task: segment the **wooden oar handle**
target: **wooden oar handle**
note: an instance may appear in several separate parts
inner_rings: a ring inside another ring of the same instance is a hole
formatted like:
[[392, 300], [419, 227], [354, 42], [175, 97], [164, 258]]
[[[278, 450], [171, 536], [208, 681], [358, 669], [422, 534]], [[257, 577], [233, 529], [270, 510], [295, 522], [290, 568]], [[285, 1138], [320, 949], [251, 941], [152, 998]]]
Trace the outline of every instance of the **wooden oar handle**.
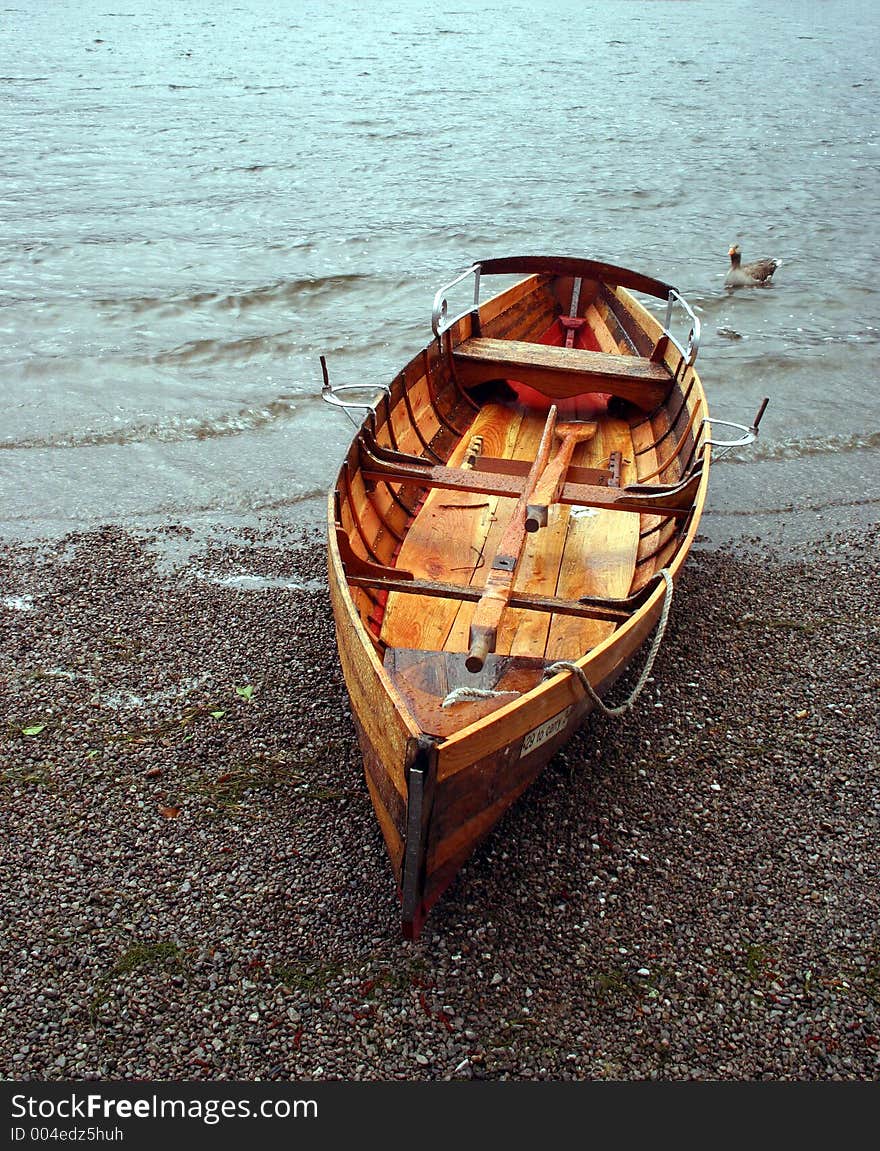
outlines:
[[532, 533], [547, 525], [548, 519], [548, 508], [557, 498], [577, 445], [593, 437], [597, 426], [593, 423], [580, 425], [559, 425], [556, 433], [562, 436], [562, 443], [556, 456], [543, 471], [528, 502], [525, 523], [525, 530]]
[[487, 627], [472, 627], [470, 637], [470, 649], [465, 661], [465, 666], [469, 672], [476, 673], [482, 670], [488, 654], [494, 650], [496, 639], [496, 629]]
[[469, 635], [469, 652], [465, 662], [467, 669], [474, 673], [481, 671], [488, 654], [496, 649], [497, 631], [511, 592], [515, 570], [523, 549], [525, 534], [524, 524], [527, 506], [540, 476], [548, 465], [557, 416], [557, 408], [553, 404], [548, 413], [538, 450], [515, 508], [500, 540], [497, 553], [487, 577], [485, 588], [475, 608]]
[[576, 443], [574, 437], [566, 437], [555, 459], [548, 465], [535, 488], [532, 498], [528, 504], [525, 525], [526, 531], [535, 532], [541, 527], [546, 526], [548, 521], [548, 506], [555, 501], [559, 484], [570, 463]]

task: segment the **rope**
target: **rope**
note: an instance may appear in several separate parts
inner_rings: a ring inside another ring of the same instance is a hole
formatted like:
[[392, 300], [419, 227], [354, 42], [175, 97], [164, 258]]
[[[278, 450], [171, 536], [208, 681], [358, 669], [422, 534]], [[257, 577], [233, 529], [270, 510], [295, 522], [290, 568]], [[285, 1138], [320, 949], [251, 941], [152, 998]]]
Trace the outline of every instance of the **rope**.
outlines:
[[[658, 574], [663, 578], [666, 588], [662, 609], [650, 651], [644, 667], [633, 690], [627, 699], [617, 706], [609, 706], [599, 697], [582, 668], [572, 661], [559, 661], [547, 667], [544, 672], [545, 679], [564, 671], [570, 671], [578, 677], [587, 695], [596, 707], [605, 715], [615, 717], [623, 715], [633, 707], [641, 694], [650, 675], [668, 623], [674, 588], [672, 576], [668, 569], [664, 568]], [[448, 693], [440, 707], [446, 708], [462, 702], [481, 700], [509, 695], [520, 695], [518, 691], [497, 691], [472, 687], [460, 687]]]
[[472, 687], [459, 687], [448, 694], [441, 705], [442, 708], [449, 707], [461, 702], [480, 700], [498, 697], [506, 695], [520, 695], [519, 691], [497, 691]]
[[617, 706], [609, 706], [598, 696], [583, 669], [572, 661], [559, 661], [546, 668], [544, 675], [547, 679], [564, 670], [572, 671], [579, 679], [587, 695], [596, 707], [605, 715], [615, 717], [623, 715], [633, 707], [640, 695], [650, 675], [664, 635], [669, 617], [673, 593], [673, 582], [671, 574], [666, 567], [658, 573], [664, 578], [666, 589], [661, 615], [655, 633], [654, 639], [645, 665], [633, 690], [627, 699]]

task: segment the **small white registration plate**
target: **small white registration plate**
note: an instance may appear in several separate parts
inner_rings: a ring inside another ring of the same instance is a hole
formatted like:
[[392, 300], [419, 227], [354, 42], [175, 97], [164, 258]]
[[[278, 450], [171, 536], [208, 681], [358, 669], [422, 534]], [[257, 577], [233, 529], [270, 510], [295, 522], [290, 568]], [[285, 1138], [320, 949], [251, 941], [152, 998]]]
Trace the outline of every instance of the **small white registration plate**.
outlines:
[[538, 727], [525, 735], [520, 752], [520, 759], [554, 737], [565, 728], [573, 707], [569, 706], [559, 714], [546, 721]]

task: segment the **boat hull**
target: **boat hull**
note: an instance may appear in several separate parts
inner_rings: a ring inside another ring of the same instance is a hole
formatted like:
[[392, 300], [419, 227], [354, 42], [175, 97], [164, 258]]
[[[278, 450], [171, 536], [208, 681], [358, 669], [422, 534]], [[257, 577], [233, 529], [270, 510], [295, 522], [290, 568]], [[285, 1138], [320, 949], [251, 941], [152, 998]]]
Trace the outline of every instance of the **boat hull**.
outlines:
[[[527, 278], [451, 326], [448, 336], [413, 359], [355, 437], [328, 502], [328, 578], [338, 646], [367, 783], [400, 896], [404, 935], [416, 938], [430, 909], [506, 811], [521, 796], [643, 649], [662, 613], [668, 591], [661, 572], [675, 582], [694, 538], [705, 498], [710, 448], [700, 448], [697, 416], [708, 417], [701, 383], [679, 352], [667, 350], [671, 381], [665, 405], [646, 416], [628, 394], [626, 419], [610, 414], [607, 394], [597, 417], [605, 450], [626, 426], [630, 456], [640, 456], [622, 489], [609, 472], [579, 464], [570, 474], [577, 482], [562, 484], [544, 536], [523, 545], [514, 574], [526, 590], [508, 606], [492, 638], [501, 648], [486, 658], [481, 678], [464, 671], [474, 626], [493, 575], [476, 570], [464, 578], [452, 561], [458, 529], [490, 558], [501, 521], [514, 522], [528, 464], [526, 420], [538, 427], [551, 404], [523, 389], [504, 408], [476, 401], [455, 376], [454, 349], [482, 329], [507, 325], [508, 339], [550, 331], [553, 340], [566, 338], [551, 302], [574, 311], [574, 288], [546, 272]], [[617, 355], [663, 348], [660, 324], [623, 287], [614, 284], [615, 307], [599, 336], [607, 343], [615, 334], [613, 318], [621, 319]], [[611, 594], [582, 600], [558, 594], [580, 557]], [[558, 375], [552, 387], [570, 390], [585, 411], [595, 393]], [[491, 453], [468, 465], [476, 427], [482, 452], [488, 439]], [[690, 482], [681, 508], [673, 507], [670, 491]], [[517, 419], [516, 452], [504, 454]], [[603, 360], [602, 386], [615, 386]], [[538, 594], [552, 576], [555, 596]], [[482, 515], [484, 536], [469, 535]], [[586, 492], [594, 507], [577, 503]], [[580, 669], [555, 668], [561, 660]]]

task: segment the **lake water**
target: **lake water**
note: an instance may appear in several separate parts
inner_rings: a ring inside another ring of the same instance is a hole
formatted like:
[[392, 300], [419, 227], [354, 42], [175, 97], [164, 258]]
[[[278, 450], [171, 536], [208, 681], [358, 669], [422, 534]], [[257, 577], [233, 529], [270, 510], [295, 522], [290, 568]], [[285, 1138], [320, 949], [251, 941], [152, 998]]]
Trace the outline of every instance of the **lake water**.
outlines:
[[[879, 313], [877, 288], [880, 7], [874, 1], [608, 0], [573, 2], [323, 3], [94, 0], [71, 5], [15, 0], [0, 11], [0, 108], [2, 232], [0, 292], [0, 537], [50, 536], [113, 520], [146, 529], [171, 520], [206, 528], [322, 520], [325, 495], [352, 431], [344, 415], [321, 404], [319, 354], [326, 353], [333, 383], [385, 383], [429, 338], [433, 291], [476, 258], [521, 253], [575, 254], [623, 264], [674, 283], [698, 310], [704, 327], [699, 366], [714, 417], [749, 424], [763, 396], [772, 397], [756, 447], [714, 467], [703, 528], [709, 544], [750, 533], [774, 541], [808, 540], [836, 523], [875, 520], [880, 497]], [[773, 255], [783, 260], [770, 289], [726, 293], [727, 248], [736, 240], [748, 259]]]

